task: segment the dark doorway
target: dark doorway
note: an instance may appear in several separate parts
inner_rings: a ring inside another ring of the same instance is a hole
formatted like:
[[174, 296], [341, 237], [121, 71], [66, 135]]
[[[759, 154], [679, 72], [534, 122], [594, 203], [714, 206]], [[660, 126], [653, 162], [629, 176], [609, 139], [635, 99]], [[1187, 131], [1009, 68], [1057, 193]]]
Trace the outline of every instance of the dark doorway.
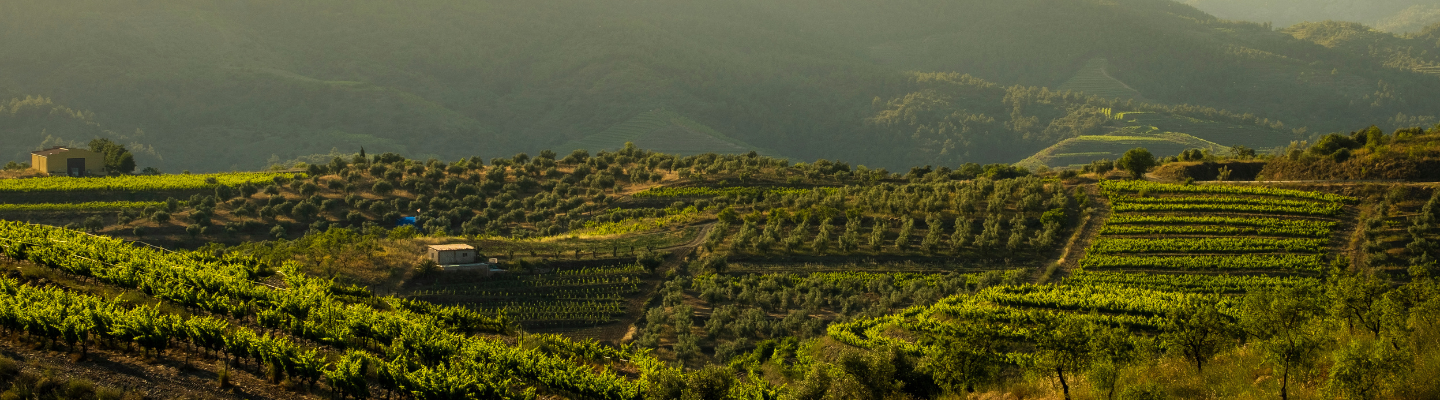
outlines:
[[67, 161], [67, 165], [68, 175], [74, 177], [79, 177], [85, 174], [86, 167], [84, 158], [69, 158]]

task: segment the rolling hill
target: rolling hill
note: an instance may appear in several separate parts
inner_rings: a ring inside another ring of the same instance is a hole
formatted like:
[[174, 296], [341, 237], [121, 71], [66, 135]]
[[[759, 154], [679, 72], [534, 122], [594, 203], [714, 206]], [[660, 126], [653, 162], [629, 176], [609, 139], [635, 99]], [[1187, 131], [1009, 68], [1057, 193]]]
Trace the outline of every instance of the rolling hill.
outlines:
[[1360, 22], [1383, 31], [1397, 33], [1415, 32], [1440, 21], [1440, 1], [1430, 0], [1284, 0], [1263, 2], [1247, 0], [1182, 0], [1182, 2], [1222, 18], [1273, 24], [1278, 27], [1286, 27], [1298, 23], [1337, 20]]
[[[1330, 47], [1256, 24], [1220, 20], [1194, 8], [1166, 0], [1020, 0], [1007, 2], [918, 0], [884, 4], [857, 0], [808, 0], [705, 2], [543, 0], [530, 2], [427, 0], [403, 5], [378, 0], [244, 3], [166, 0], [136, 4], [80, 0], [7, 3], [0, 21], [6, 40], [0, 43], [0, 94], [42, 96], [73, 109], [91, 113], [94, 122], [117, 134], [142, 131], [157, 156], [140, 156], [141, 166], [206, 171], [262, 167], [266, 159], [292, 159], [333, 149], [401, 152], [413, 157], [494, 157], [549, 148], [564, 153], [571, 142], [595, 135], [650, 110], [668, 109], [735, 141], [800, 159], [841, 158], [873, 166], [900, 167], [935, 148], [933, 141], [904, 125], [872, 125], [886, 100], [912, 93], [907, 71], [957, 72], [1005, 86], [1087, 88], [1067, 81], [1099, 71], [1090, 61], [1105, 58], [1104, 72], [1152, 102], [1248, 113], [1315, 132], [1347, 130], [1401, 115], [1433, 121], [1440, 81], [1418, 70], [1385, 67], [1390, 60], [1350, 46]], [[959, 143], [937, 162], [1013, 162], [1080, 132], [1059, 135], [998, 137]], [[28, 128], [3, 137], [23, 148], [41, 145], [42, 132]], [[63, 133], [58, 140], [83, 142], [102, 133]]]
[[1106, 70], [1109, 61], [1104, 58], [1094, 58], [1087, 61], [1076, 74], [1058, 86], [1056, 90], [1081, 92], [1108, 98], [1144, 100], [1140, 93], [1124, 83], [1110, 76]]

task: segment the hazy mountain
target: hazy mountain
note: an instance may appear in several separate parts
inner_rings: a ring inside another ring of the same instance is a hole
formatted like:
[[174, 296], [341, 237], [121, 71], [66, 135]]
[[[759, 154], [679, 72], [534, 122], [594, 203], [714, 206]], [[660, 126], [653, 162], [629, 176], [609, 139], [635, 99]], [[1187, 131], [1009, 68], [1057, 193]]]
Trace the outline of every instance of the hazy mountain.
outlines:
[[[917, 156], [938, 164], [1014, 162], [1082, 131], [1041, 126], [1078, 110], [1031, 111], [998, 97], [969, 97], [978, 117], [1025, 123], [988, 125], [963, 134], [944, 129], [920, 135], [914, 128], [928, 123], [881, 122], [892, 101], [916, 92], [909, 71], [966, 73], [999, 86], [1089, 88], [1112, 81], [1119, 90], [1096, 90], [1170, 105], [1193, 104], [1284, 123], [1284, 132], [1303, 126], [1312, 134], [1388, 121], [1393, 125], [1434, 121], [1440, 81], [1413, 68], [1386, 67], [1386, 58], [1345, 46], [1327, 47], [1254, 24], [1221, 21], [1194, 8], [1167, 0], [905, 0], [882, 2], [854, 0], [742, 0], [715, 2], [537, 0], [524, 2], [435, 0], [409, 2], [317, 0], [308, 2], [188, 0], [129, 2], [60, 0], [7, 3], [0, 15], [0, 94], [43, 96], [88, 115], [107, 132], [145, 132], [122, 141], [151, 145], [159, 157], [140, 155], [139, 163], [168, 169], [216, 170], [261, 167], [267, 159], [287, 160], [334, 149], [400, 152], [413, 157], [492, 157], [579, 143], [654, 110], [664, 109], [705, 129], [660, 129], [655, 132], [723, 138], [799, 159], [842, 158], [854, 163], [891, 167], [915, 165]], [[45, 139], [38, 130], [0, 127], [4, 140], [35, 148]], [[73, 133], [57, 140], [84, 141], [95, 133]], [[959, 143], [942, 155], [932, 144]]]
[[1183, 0], [1183, 2], [1220, 18], [1268, 23], [1280, 28], [1303, 22], [1319, 22], [1329, 20], [1359, 22], [1383, 31], [1398, 33], [1414, 32], [1440, 21], [1440, 0]]

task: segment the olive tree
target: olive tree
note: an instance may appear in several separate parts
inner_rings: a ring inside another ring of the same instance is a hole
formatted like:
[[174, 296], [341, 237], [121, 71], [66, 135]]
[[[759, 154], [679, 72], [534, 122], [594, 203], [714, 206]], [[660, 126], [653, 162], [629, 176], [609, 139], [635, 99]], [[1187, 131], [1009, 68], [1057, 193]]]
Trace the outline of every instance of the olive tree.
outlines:
[[1324, 314], [1324, 308], [1313, 300], [1319, 297], [1319, 290], [1309, 285], [1298, 285], [1273, 291], [1254, 291], [1247, 295], [1243, 303], [1241, 315], [1241, 324], [1247, 334], [1256, 341], [1257, 347], [1262, 351], [1265, 361], [1275, 366], [1281, 373], [1280, 399], [1288, 399], [1289, 379], [1295, 370], [1311, 366], [1320, 353], [1325, 336], [1319, 323]]
[[1128, 171], [1134, 179], [1139, 179], [1143, 177], [1144, 173], [1158, 164], [1154, 155], [1144, 148], [1137, 147], [1124, 153], [1120, 159], [1115, 162], [1116, 166]]

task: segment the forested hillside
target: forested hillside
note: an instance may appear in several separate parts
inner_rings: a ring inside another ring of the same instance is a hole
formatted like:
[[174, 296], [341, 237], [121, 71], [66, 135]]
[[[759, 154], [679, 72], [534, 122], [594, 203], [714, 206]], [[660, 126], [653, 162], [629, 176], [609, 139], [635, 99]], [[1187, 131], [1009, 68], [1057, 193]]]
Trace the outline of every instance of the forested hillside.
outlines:
[[[1103, 72], [1147, 99], [1165, 104], [1191, 104], [1283, 121], [1288, 129], [1308, 127], [1311, 134], [1393, 119], [1398, 113], [1432, 121], [1440, 79], [1408, 69], [1386, 68], [1386, 61], [1345, 46], [1325, 47], [1256, 24], [1221, 21], [1185, 5], [1163, 0], [902, 1], [812, 0], [701, 2], [547, 0], [526, 2], [430, 0], [407, 3], [372, 1], [248, 2], [162, 0], [142, 3], [65, 0], [45, 2], [7, 2], [0, 11], [1, 53], [0, 93], [11, 97], [44, 96], [64, 106], [93, 113], [93, 121], [114, 133], [146, 132], [137, 142], [154, 146], [157, 156], [138, 155], [140, 165], [201, 171], [257, 168], [273, 156], [282, 161], [333, 149], [391, 151], [418, 158], [490, 157], [553, 147], [594, 135], [652, 110], [665, 109], [732, 139], [796, 159], [841, 158], [872, 166], [907, 167], [932, 143], [907, 126], [871, 123], [888, 110], [887, 101], [915, 91], [906, 71], [956, 72], [1005, 86], [1060, 87], [1099, 57], [1108, 60]], [[1051, 135], [1011, 138], [1013, 129], [989, 131], [996, 149], [960, 145], [951, 154], [966, 162], [1013, 162], [1050, 144]], [[6, 141], [33, 148], [44, 140], [40, 130], [6, 128]], [[1002, 99], [964, 99], [1007, 110]], [[85, 142], [92, 133], [66, 133], [61, 140]]]

